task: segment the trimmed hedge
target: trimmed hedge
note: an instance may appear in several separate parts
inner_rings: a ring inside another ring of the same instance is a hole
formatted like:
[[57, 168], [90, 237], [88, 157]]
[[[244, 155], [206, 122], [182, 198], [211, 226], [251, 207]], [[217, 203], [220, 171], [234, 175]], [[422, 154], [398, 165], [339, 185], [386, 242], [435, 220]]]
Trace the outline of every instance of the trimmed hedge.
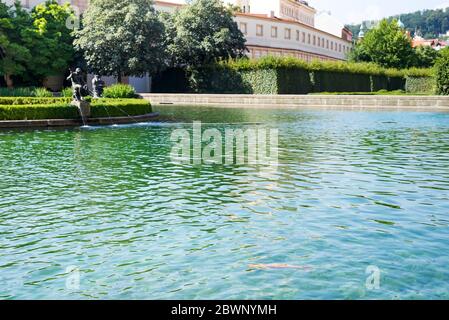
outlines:
[[415, 69], [405, 70], [385, 69], [371, 63], [327, 62], [316, 61], [309, 63], [299, 59], [288, 57], [273, 57], [269, 56], [256, 60], [244, 59], [221, 62], [215, 65], [204, 67], [189, 76], [181, 69], [170, 69], [153, 80], [153, 92], [177, 92], [181, 93], [194, 92], [204, 93], [265, 94], [306, 94], [316, 92], [369, 92], [405, 90], [406, 76], [432, 76], [432, 69]]
[[70, 98], [47, 98], [25, 97], [0, 97], [0, 105], [35, 105], [58, 104], [68, 104], [70, 103], [72, 99]]
[[135, 116], [147, 114], [152, 112], [152, 108], [150, 103], [146, 100], [140, 99], [94, 99], [92, 102], [91, 109], [92, 115], [90, 116], [94, 118], [109, 117], [121, 117], [129, 115], [130, 116]]
[[414, 94], [435, 94], [436, 92], [436, 82], [434, 77], [423, 77], [411, 76], [407, 76], [406, 78], [406, 82], [405, 89], [407, 93]]
[[438, 59], [435, 66], [436, 70], [436, 89], [438, 94], [443, 95], [449, 95], [449, 56], [445, 55], [444, 55]]
[[[76, 119], [81, 118], [76, 107], [69, 104], [71, 99], [63, 98], [55, 98], [51, 100], [43, 98], [36, 98], [32, 99], [24, 98], [16, 98], [15, 103], [7, 104], [6, 98], [0, 98], [0, 120], [29, 120], [52, 119]], [[94, 118], [101, 117], [111, 117], [134, 116], [152, 113], [152, 108], [148, 101], [141, 99], [97, 99], [92, 100], [91, 109], [92, 115], [90, 116]]]

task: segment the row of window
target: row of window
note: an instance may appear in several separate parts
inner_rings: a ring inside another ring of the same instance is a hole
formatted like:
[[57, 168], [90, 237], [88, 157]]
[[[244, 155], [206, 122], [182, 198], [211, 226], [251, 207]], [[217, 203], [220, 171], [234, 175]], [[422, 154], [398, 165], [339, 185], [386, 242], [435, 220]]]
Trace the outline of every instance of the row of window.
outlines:
[[303, 52], [297, 52], [284, 50], [262, 49], [250, 49], [250, 57], [257, 59], [258, 58], [269, 55], [274, 56], [288, 56], [298, 58], [308, 62], [315, 60], [330, 61], [335, 60], [335, 59]]
[[[298, 30], [292, 30], [296, 32], [293, 34], [291, 28], [284, 28], [284, 39], [288, 40], [292, 40], [293, 36], [295, 36], [296, 41], [322, 48], [323, 48], [337, 52], [342, 52], [346, 53], [350, 51], [350, 47], [325, 38], [320, 36], [313, 35], [313, 34]], [[256, 24], [256, 36], [263, 37], [264, 35], [264, 25], [260, 24]], [[279, 31], [277, 26], [271, 26], [271, 38], [279, 38]], [[247, 23], [241, 22], [240, 25], [240, 29], [244, 35], [248, 35], [248, 28]]]

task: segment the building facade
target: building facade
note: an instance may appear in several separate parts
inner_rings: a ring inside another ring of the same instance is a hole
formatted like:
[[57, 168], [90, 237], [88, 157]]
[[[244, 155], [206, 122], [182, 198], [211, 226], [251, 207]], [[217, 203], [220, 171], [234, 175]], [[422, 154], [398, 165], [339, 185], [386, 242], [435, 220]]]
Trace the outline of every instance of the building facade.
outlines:
[[[227, 2], [241, 9], [236, 14], [235, 21], [247, 40], [248, 56], [256, 59], [267, 55], [278, 56], [290, 56], [309, 61], [316, 59], [324, 61], [331, 60], [346, 60], [347, 55], [352, 49], [352, 34], [347, 28], [342, 28], [340, 34], [333, 34], [319, 29], [315, 27], [316, 10], [310, 6], [307, 1], [297, 0], [272, 0], [268, 1], [254, 0], [228, 0]], [[129, 77], [128, 82], [134, 86], [138, 92], [148, 92], [152, 81], [147, 77], [141, 78]], [[156, 11], [172, 13], [184, 6], [170, 1], [154, 1]], [[58, 0], [60, 4], [70, 2], [81, 14], [88, 6], [89, 0]], [[46, 0], [22, 0], [22, 4], [28, 9]], [[11, 5], [15, 0], [6, 0]]]
[[[345, 60], [352, 47], [352, 32], [345, 28], [341, 29], [339, 36], [315, 28], [315, 20], [316, 10], [308, 5], [307, 1], [293, 0], [272, 0], [268, 1], [254, 0], [231, 0], [227, 2], [240, 8], [240, 12], [236, 14], [236, 22], [247, 40], [248, 56], [256, 59], [267, 55], [280, 56], [293, 56], [308, 61], [317, 60]], [[156, 10], [167, 12], [173, 12], [183, 5], [162, 1], [155, 1]]]

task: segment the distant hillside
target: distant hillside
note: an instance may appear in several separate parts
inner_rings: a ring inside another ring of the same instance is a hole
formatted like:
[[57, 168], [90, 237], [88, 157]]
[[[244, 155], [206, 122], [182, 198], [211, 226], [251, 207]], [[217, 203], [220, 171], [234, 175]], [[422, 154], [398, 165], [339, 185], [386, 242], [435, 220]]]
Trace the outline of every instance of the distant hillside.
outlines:
[[[415, 30], [419, 31], [423, 37], [428, 38], [436, 38], [440, 34], [445, 34], [449, 29], [449, 8], [444, 9], [419, 11], [412, 13], [405, 14], [394, 16], [388, 18], [389, 20], [396, 19], [400, 18], [406, 27], [407, 30], [413, 35], [415, 34]], [[356, 39], [358, 35], [360, 30], [361, 25], [360, 24], [356, 25], [346, 25], [353, 33]]]

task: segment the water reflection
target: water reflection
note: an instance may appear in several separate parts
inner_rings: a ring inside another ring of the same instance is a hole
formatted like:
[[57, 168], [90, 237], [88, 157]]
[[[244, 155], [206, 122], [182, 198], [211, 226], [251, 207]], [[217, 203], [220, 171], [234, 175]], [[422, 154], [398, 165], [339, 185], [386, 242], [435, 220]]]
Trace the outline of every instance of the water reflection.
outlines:
[[[320, 298], [447, 298], [449, 274], [446, 267], [449, 259], [444, 253], [449, 249], [448, 231], [449, 147], [449, 115], [428, 113], [272, 110], [255, 110], [173, 107], [163, 106], [161, 110], [167, 123], [81, 129], [0, 131], [1, 180], [0, 225], [0, 298], [253, 298], [301, 299]], [[259, 174], [259, 167], [250, 165], [175, 165], [169, 161], [171, 131], [176, 128], [190, 128], [192, 120], [200, 120], [207, 126], [223, 130], [257, 124], [279, 128], [279, 165], [275, 174], [268, 177]], [[365, 268], [370, 265], [378, 266], [385, 275], [379, 291], [367, 291], [365, 287]], [[67, 266], [77, 266], [80, 271], [80, 290], [66, 290]], [[275, 266], [304, 266], [308, 268], [279, 268]]]

